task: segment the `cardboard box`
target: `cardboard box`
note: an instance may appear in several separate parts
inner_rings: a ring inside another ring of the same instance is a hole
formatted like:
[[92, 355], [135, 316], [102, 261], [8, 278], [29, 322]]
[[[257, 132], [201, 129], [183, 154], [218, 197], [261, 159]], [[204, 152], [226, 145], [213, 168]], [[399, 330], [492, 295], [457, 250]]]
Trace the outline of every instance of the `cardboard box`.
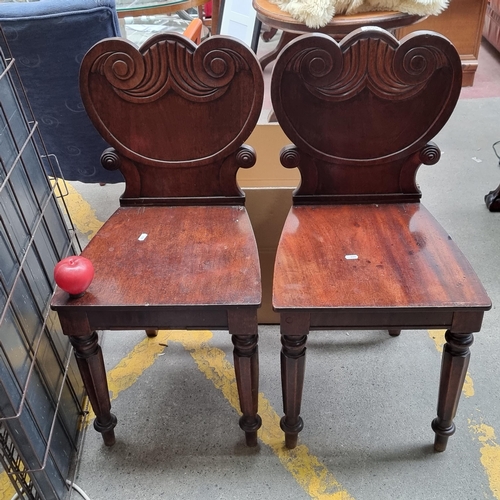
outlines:
[[258, 124], [251, 135], [247, 140], [246, 143], [255, 149], [257, 157], [256, 165], [249, 169], [239, 169], [237, 177], [238, 183], [242, 188], [259, 187], [284, 187], [295, 188], [298, 184], [300, 180], [300, 175], [297, 168], [290, 169], [283, 167], [280, 162], [280, 153], [283, 147], [291, 143], [280, 127], [277, 123], [266, 123], [262, 124]]
[[259, 324], [270, 324], [279, 323], [279, 315], [272, 310], [272, 280], [276, 250], [284, 222], [291, 206], [293, 189], [300, 183], [300, 175], [297, 169], [287, 169], [282, 166], [279, 159], [281, 149], [290, 143], [278, 124], [259, 124], [246, 142], [254, 148], [257, 154], [257, 164], [250, 169], [240, 169], [238, 173], [238, 181], [246, 195], [246, 207], [253, 226], [259, 250], [259, 255], [261, 266], [263, 297], [262, 307], [258, 311]]

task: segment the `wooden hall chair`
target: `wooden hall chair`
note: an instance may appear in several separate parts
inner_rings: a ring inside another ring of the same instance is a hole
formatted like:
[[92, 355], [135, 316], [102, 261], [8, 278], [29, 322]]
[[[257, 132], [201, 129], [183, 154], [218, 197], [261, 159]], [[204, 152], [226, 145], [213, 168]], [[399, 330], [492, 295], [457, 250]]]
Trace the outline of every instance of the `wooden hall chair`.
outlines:
[[241, 409], [240, 427], [245, 431], [247, 445], [255, 445], [261, 420], [257, 412], [258, 381], [257, 310], [261, 302], [261, 282], [256, 242], [244, 204], [244, 195], [237, 185], [236, 174], [239, 167], [248, 168], [255, 163], [255, 152], [243, 143], [257, 123], [263, 100], [263, 81], [260, 66], [253, 53], [240, 42], [222, 37], [211, 37], [198, 46], [180, 34], [163, 34], [151, 38], [139, 49], [124, 39], [115, 38], [104, 40], [91, 48], [82, 61], [80, 83], [84, 105], [93, 123], [111, 147], [102, 154], [101, 162], [106, 169], [120, 169], [127, 183], [119, 207], [81, 253], [93, 262], [96, 275], [87, 291], [78, 299], [57, 288], [51, 305], [58, 313], [64, 333], [70, 337], [89, 398], [96, 415], [94, 426], [102, 435], [106, 445], [113, 445], [116, 417], [112, 414], [102, 354], [96, 330], [228, 328], [234, 345], [234, 362]]
[[461, 87], [461, 63], [455, 48], [442, 36], [428, 32], [417, 32], [398, 42], [390, 33], [378, 28], [360, 28], [344, 38], [340, 44], [322, 34], [305, 35], [290, 43], [278, 58], [272, 76], [271, 97], [278, 121], [294, 145], [285, 147], [280, 155], [283, 167], [300, 169], [301, 181], [293, 196], [293, 204], [285, 223], [276, 255], [273, 289], [273, 307], [280, 315], [282, 348], [281, 361], [284, 407], [284, 416], [281, 421], [287, 448], [294, 448], [303, 425], [300, 412], [305, 366], [306, 339], [311, 329], [386, 329], [395, 337], [403, 329], [448, 329], [443, 353], [436, 420], [431, 423], [435, 434], [434, 450], [444, 452], [449, 437], [456, 431], [453, 421], [468, 365], [473, 333], [480, 330], [484, 312], [491, 307], [490, 300], [469, 263], [445, 231], [420, 202], [421, 193], [414, 180], [420, 164], [435, 164], [441, 155], [438, 147], [430, 141], [445, 124], [454, 109]]

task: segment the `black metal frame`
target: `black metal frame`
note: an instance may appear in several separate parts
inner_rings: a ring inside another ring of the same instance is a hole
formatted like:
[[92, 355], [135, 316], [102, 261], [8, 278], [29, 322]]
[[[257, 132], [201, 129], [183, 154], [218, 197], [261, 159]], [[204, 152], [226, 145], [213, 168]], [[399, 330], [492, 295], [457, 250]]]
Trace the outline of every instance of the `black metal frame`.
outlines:
[[68, 491], [66, 482], [78, 445], [85, 394], [69, 342], [62, 332], [57, 316], [49, 307], [54, 288], [53, 265], [69, 254], [79, 253], [80, 247], [65, 204], [60, 184], [46, 177], [44, 166], [48, 166], [54, 179], [58, 177], [53, 159], [46, 151], [3, 33], [0, 28], [0, 460], [20, 498], [35, 500], [59, 500], [65, 498]]

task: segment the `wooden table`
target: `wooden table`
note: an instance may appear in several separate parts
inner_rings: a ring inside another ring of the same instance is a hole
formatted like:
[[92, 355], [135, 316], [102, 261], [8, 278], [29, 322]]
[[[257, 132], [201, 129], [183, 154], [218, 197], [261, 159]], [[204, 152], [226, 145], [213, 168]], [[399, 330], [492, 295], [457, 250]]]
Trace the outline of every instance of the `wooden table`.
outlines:
[[265, 56], [260, 60], [262, 68], [274, 60], [285, 45], [293, 39], [302, 34], [310, 32], [319, 32], [341, 38], [356, 29], [365, 26], [376, 26], [388, 30], [392, 30], [411, 25], [423, 20], [427, 16], [412, 15], [400, 12], [390, 11], [361, 13], [353, 15], [342, 15], [334, 16], [328, 24], [318, 29], [314, 29], [295, 19], [275, 5], [266, 0], [253, 0], [253, 6], [257, 13], [258, 19], [272, 28], [281, 29], [283, 33], [276, 49]]

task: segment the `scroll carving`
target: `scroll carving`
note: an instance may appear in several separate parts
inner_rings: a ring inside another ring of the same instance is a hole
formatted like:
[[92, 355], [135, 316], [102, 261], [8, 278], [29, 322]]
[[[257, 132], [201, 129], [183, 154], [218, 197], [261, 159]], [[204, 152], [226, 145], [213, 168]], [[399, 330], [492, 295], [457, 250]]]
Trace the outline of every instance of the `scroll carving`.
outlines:
[[[198, 46], [180, 34], [165, 33], [154, 36], [139, 48], [124, 39], [114, 38], [103, 40], [92, 47], [83, 59], [80, 74], [80, 85], [84, 106], [93, 124], [108, 144], [115, 149], [119, 159], [108, 153], [103, 159], [104, 167], [110, 169], [118, 168], [125, 178], [127, 185], [126, 193], [134, 193], [142, 198], [148, 197], [195, 196], [222, 196], [226, 191], [217, 182], [216, 172], [227, 159], [240, 148], [257, 123], [263, 100], [263, 77], [258, 61], [252, 51], [237, 40], [223, 37], [210, 37]], [[239, 166], [250, 167], [255, 161], [246, 151], [237, 161]], [[180, 170], [166, 174], [160, 168]]]
[[114, 148], [107, 148], [102, 154], [100, 159], [103, 167], [108, 170], [118, 170], [121, 166], [121, 160]]
[[246, 168], [250, 168], [254, 166], [256, 162], [257, 158], [254, 149], [250, 147], [245, 145], [238, 150], [236, 154], [236, 163], [238, 167]]
[[432, 142], [430, 142], [425, 146], [424, 146], [420, 152], [420, 159], [422, 163], [428, 165], [432, 165], [436, 164], [439, 160], [441, 156], [441, 152], [438, 146]]
[[214, 46], [209, 40], [197, 49], [177, 39], [155, 39], [140, 53], [132, 44], [124, 43], [121, 51], [111, 51], [103, 53], [94, 62], [90, 72], [102, 74], [121, 98], [129, 102], [138, 103], [152, 102], [160, 98], [171, 89], [186, 99], [194, 102], [215, 100], [225, 93], [236, 72], [248, 68], [246, 61], [235, 51]]
[[448, 63], [445, 55], [437, 46], [428, 46], [414, 47], [410, 44], [399, 45], [395, 40], [388, 37], [361, 38], [343, 48], [330, 43], [327, 48], [319, 46], [305, 48], [293, 56], [287, 66], [286, 70], [299, 73], [306, 87], [313, 95], [324, 100], [337, 102], [347, 100], [367, 88], [374, 94], [383, 99], [404, 100], [413, 97], [423, 89], [434, 72]]
[[461, 61], [456, 49], [444, 36], [427, 32], [414, 33], [399, 42], [395, 37], [380, 28], [366, 27], [354, 31], [338, 43], [326, 35], [315, 33], [298, 37], [284, 48], [275, 64], [271, 86], [271, 97], [276, 117], [286, 135], [295, 145], [283, 148], [280, 158], [283, 167], [300, 169], [301, 182], [294, 194], [294, 203], [355, 203], [362, 199], [365, 204], [393, 201], [410, 202], [420, 200], [421, 194], [414, 180], [420, 164], [434, 165], [440, 158], [439, 148], [431, 141], [447, 121], [455, 106], [461, 90]]
[[282, 165], [286, 168], [294, 168], [299, 166], [300, 162], [300, 154], [296, 147], [292, 145], [288, 146], [285, 146], [280, 153], [280, 160]]

